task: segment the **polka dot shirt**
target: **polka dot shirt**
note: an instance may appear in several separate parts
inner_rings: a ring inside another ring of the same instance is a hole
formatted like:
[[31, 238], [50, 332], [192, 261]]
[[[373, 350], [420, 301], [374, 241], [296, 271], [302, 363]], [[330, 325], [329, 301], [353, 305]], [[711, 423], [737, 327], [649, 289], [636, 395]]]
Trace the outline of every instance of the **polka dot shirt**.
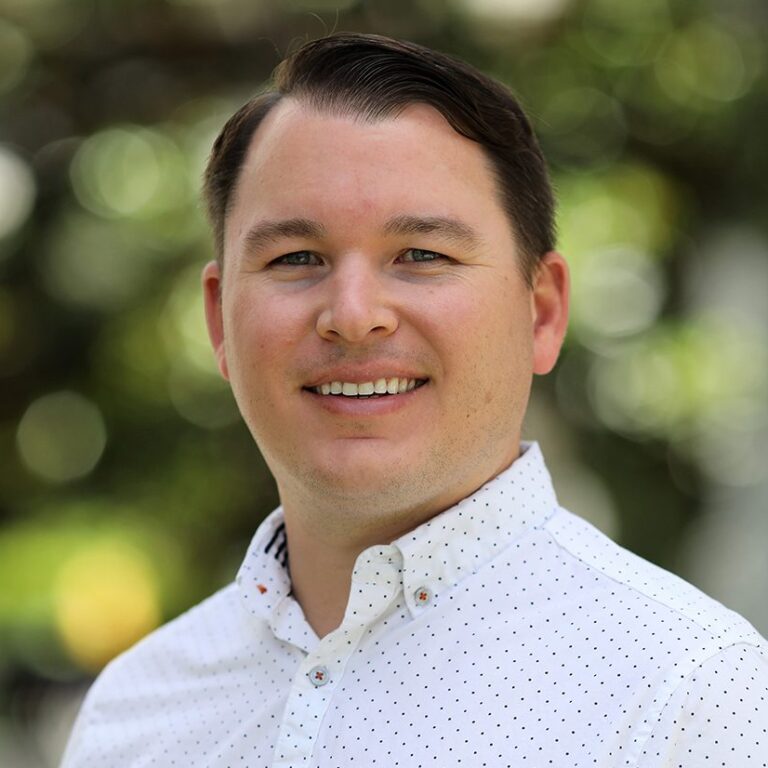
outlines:
[[519, 460], [473, 495], [389, 545], [367, 548], [357, 559], [342, 626], [319, 640], [292, 596], [283, 516], [279, 507], [260, 525], [234, 583], [159, 630], [109, 665], [89, 692], [69, 742], [62, 768], [145, 768], [152, 766], [346, 767], [375, 766], [515, 766], [679, 768], [768, 766], [768, 643], [743, 619], [674, 576], [625, 551], [558, 505], [538, 445], [526, 444]]

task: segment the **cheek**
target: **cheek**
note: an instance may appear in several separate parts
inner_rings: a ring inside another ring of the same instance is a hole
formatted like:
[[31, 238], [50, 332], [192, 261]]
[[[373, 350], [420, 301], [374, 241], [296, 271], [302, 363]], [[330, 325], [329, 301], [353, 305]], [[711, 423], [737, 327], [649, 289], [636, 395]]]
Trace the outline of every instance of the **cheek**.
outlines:
[[461, 343], [455, 346], [456, 354], [462, 354], [462, 359], [455, 358], [455, 364], [463, 367], [473, 394], [472, 401], [476, 407], [494, 414], [508, 411], [513, 403], [518, 402], [530, 386], [533, 367], [533, 330], [527, 302], [510, 291], [501, 294], [488, 291], [484, 301], [475, 302], [472, 306], [464, 308], [461, 327], [457, 329]]
[[458, 365], [473, 362], [481, 367], [506, 367], [516, 360], [524, 365], [532, 354], [533, 331], [528, 296], [518, 291], [514, 291], [502, 278], [497, 285], [488, 284], [484, 290], [476, 290], [471, 293], [457, 291], [440, 298], [439, 303], [435, 302], [427, 320], [432, 334], [439, 342], [447, 357], [455, 360]]
[[286, 355], [295, 343], [300, 334], [301, 324], [296, 307], [276, 298], [266, 298], [256, 295], [247, 294], [236, 297], [231, 304], [231, 311], [225, 321], [225, 332], [229, 346], [238, 360], [251, 366], [260, 364], [266, 374], [272, 369], [271, 363]]

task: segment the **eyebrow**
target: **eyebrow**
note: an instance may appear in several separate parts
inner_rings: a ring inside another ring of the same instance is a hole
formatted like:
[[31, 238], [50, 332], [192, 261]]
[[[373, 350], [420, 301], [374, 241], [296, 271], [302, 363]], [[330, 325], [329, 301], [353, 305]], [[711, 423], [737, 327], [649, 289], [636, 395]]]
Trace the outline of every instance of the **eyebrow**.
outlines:
[[385, 224], [384, 232], [388, 234], [406, 235], [421, 234], [436, 234], [448, 240], [472, 249], [479, 249], [482, 244], [482, 239], [474, 229], [467, 224], [455, 218], [435, 216], [424, 217], [409, 215], [400, 215], [391, 219]]
[[[436, 234], [450, 241], [472, 249], [479, 249], [482, 244], [482, 239], [473, 228], [458, 219], [439, 216], [419, 216], [404, 214], [389, 219], [384, 226], [383, 233], [390, 235]], [[304, 218], [293, 218], [282, 220], [268, 220], [255, 224], [244, 237], [243, 244], [246, 251], [256, 251], [270, 244], [286, 238], [322, 239], [328, 232], [320, 222]]]
[[293, 218], [291, 219], [260, 222], [251, 228], [244, 238], [243, 243], [246, 250], [257, 250], [269, 244], [285, 238], [302, 238], [319, 239], [327, 233], [323, 225], [313, 220], [302, 218]]

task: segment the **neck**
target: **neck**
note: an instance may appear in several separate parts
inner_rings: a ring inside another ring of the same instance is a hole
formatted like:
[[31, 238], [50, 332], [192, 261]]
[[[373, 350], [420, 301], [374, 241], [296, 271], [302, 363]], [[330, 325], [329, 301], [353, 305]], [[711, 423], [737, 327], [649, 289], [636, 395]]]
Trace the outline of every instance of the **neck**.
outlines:
[[389, 544], [474, 492], [485, 482], [511, 464], [513, 459], [507, 459], [492, 471], [467, 480], [460, 486], [417, 503], [397, 504], [380, 492], [365, 498], [331, 497], [325, 492], [319, 499], [316, 493], [305, 496], [297, 489], [278, 485], [284, 513], [290, 558], [290, 569], [293, 594], [303, 610], [306, 620], [315, 632], [321, 638], [341, 625], [349, 598], [352, 573], [358, 556], [367, 548], [376, 545]]
[[[290, 555], [290, 571], [293, 595], [301, 606], [308, 623], [320, 638], [337, 628], [342, 622], [349, 596], [352, 575], [358, 555], [370, 546], [390, 543], [419, 525], [450, 504], [439, 507], [427, 505], [402, 513], [389, 515], [379, 513], [375, 519], [365, 519], [360, 513], [360, 509], [375, 509], [375, 499], [360, 503], [342, 515], [339, 505], [330, 505], [324, 509], [315, 503], [308, 507], [298, 506], [281, 495]], [[314, 514], [306, 515], [306, 509], [311, 509]]]
[[348, 600], [352, 573], [359, 552], [357, 548], [333, 547], [320, 544], [298, 526], [290, 525], [290, 516], [286, 514], [286, 527], [289, 543], [291, 580], [294, 597], [301, 606], [307, 621], [320, 639], [341, 625]]
[[359, 513], [362, 506], [340, 519], [338, 506], [320, 515], [316, 505], [312, 508], [313, 514], [304, 515], [289, 502], [283, 501], [293, 594], [304, 612], [307, 622], [319, 637], [323, 637], [341, 625], [349, 598], [352, 575], [358, 555], [369, 547], [379, 544], [389, 544], [463, 498], [463, 494], [440, 505], [426, 505], [393, 516], [381, 515], [374, 520], [368, 519], [363, 527]]

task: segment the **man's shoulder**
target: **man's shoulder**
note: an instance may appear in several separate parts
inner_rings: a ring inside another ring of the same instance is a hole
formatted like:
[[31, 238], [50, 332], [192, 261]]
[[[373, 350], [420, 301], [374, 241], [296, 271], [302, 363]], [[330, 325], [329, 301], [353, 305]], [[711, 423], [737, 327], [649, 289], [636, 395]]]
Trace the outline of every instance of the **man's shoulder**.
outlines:
[[87, 694], [69, 743], [63, 766], [96, 765], [108, 755], [118, 764], [125, 764], [112, 752], [117, 748], [130, 752], [152, 728], [151, 722], [158, 717], [169, 718], [177, 704], [187, 699], [195, 687], [229, 669], [243, 654], [247, 612], [240, 610], [236, 584], [230, 584], [148, 635], [105, 667]]
[[707, 644], [714, 648], [740, 643], [754, 644], [766, 650], [768, 644], [747, 620], [683, 579], [620, 546], [585, 520], [561, 508], [547, 521], [544, 528], [562, 550], [592, 572], [614, 596], [616, 601], [630, 602], [633, 608], [642, 612], [652, 623], [663, 624], [672, 620], [685, 623], [699, 638], [702, 645]]
[[243, 635], [243, 623], [247, 618], [244, 611], [239, 610], [239, 599], [236, 585], [232, 582], [150, 633], [132, 647], [117, 657], [103, 670], [94, 687], [104, 688], [123, 679], [128, 679], [133, 690], [140, 684], [154, 685], [158, 682], [167, 683], [177, 676], [187, 677], [198, 669], [208, 668], [223, 657], [231, 655], [240, 646]]

